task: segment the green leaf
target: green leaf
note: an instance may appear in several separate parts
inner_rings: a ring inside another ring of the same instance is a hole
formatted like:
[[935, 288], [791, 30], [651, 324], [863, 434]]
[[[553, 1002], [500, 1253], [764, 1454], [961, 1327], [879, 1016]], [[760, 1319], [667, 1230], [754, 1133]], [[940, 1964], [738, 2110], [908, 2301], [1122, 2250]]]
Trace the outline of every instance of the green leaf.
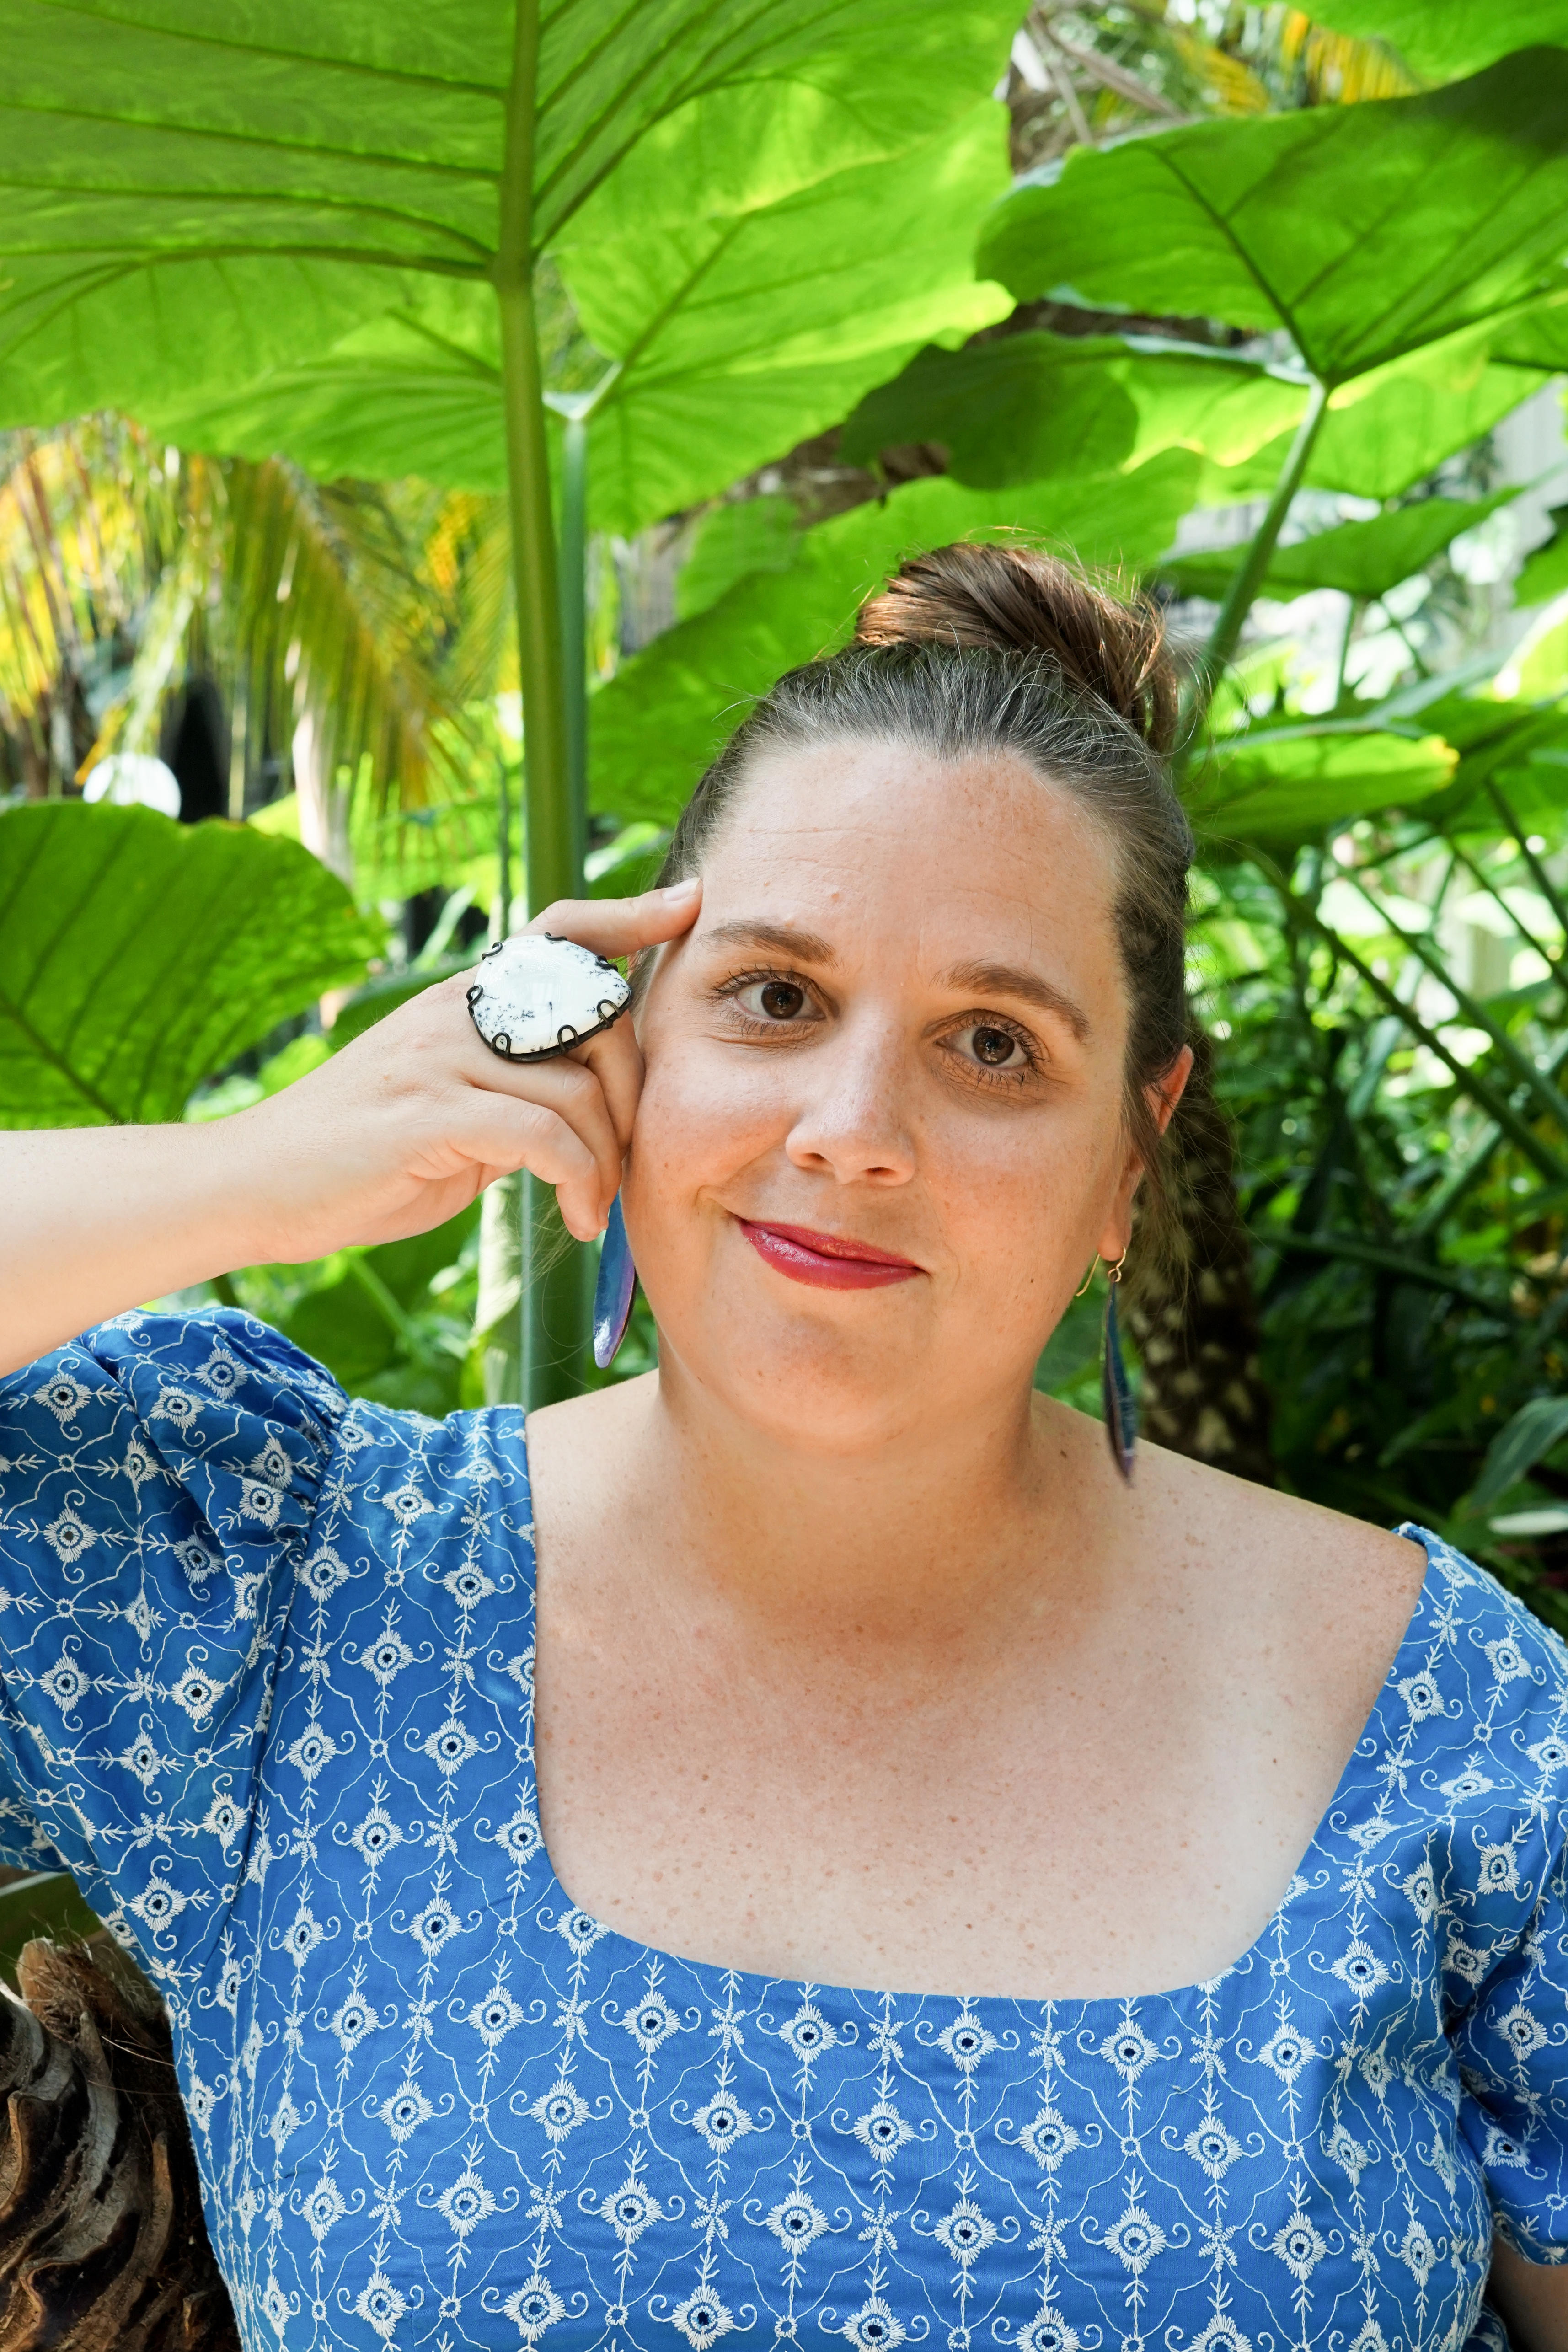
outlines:
[[476, 959], [476, 952], [444, 958], [431, 965], [377, 976], [360, 988], [341, 1005], [329, 1034], [329, 1049], [335, 1052], [429, 987], [458, 971], [471, 968]]
[[[7, 197], [0, 249], [0, 366], [5, 418], [33, 423], [110, 404], [142, 412], [201, 388], [220, 392], [331, 348], [353, 324], [411, 299], [421, 278], [450, 280], [491, 305], [513, 45], [513, 10], [486, 0], [455, 0], [434, 11], [412, 0], [281, 0], [260, 14], [229, 0], [131, 0], [66, 9], [41, 0], [0, 0], [0, 131]], [[828, 173], [874, 165], [948, 125], [993, 86], [1004, 67], [1014, 12], [998, 0], [946, 0], [907, 16], [872, 0], [580, 0], [544, 13], [533, 149], [535, 249], [558, 244], [591, 199], [609, 231], [636, 196], [638, 219], [674, 221], [775, 203]], [[638, 143], [664, 126], [665, 146], [633, 163]], [[622, 203], [607, 185], [622, 167], [632, 174]]]
[[1464, 1507], [1470, 1515], [1480, 1511], [1511, 1489], [1568, 1432], [1568, 1398], [1537, 1397], [1517, 1411], [1490, 1445], [1480, 1474]]
[[1436, 81], [1467, 74], [1514, 50], [1544, 42], [1568, 43], [1568, 0], [1313, 0], [1312, 21], [1359, 38], [1379, 37], [1396, 48], [1417, 74]]
[[[1542, 386], [1542, 375], [1534, 369], [1491, 363], [1447, 343], [1415, 354], [1341, 388], [1332, 398], [1307, 465], [1304, 485], [1378, 499], [1395, 499], [1427, 478], [1445, 458], [1469, 446]], [[1222, 505], [1268, 495], [1275, 487], [1291, 447], [1291, 434], [1285, 433], [1232, 467], [1207, 467], [1201, 490], [1203, 504]]]
[[1197, 124], [1102, 148], [1076, 147], [1058, 173], [1021, 185], [997, 208], [981, 239], [978, 266], [1026, 299], [1069, 287], [1079, 299], [1152, 311], [1215, 317], [1253, 331], [1286, 328], [1315, 374], [1334, 385], [1553, 289], [1568, 234], [1568, 52], [1537, 47], [1507, 58], [1470, 79], [1417, 97]]
[[[1374, 599], [1420, 571], [1462, 533], [1520, 494], [1516, 486], [1475, 502], [1436, 498], [1363, 521], [1347, 523], [1275, 550], [1260, 593], [1287, 602], [1315, 590], [1333, 588], [1359, 598]], [[1166, 562], [1160, 568], [1181, 593], [1220, 600], [1247, 551], [1244, 545]]]
[[795, 564], [784, 573], [754, 573], [716, 607], [667, 631], [620, 669], [590, 704], [592, 803], [621, 816], [670, 821], [748, 704], [786, 670], [846, 641], [859, 605], [909, 553], [961, 538], [1023, 532], [1055, 537], [1093, 562], [1145, 568], [1190, 501], [1197, 461], [1189, 452], [1169, 451], [1129, 475], [1090, 477], [987, 494], [943, 478], [910, 483], [882, 502], [861, 506], [803, 535]]
[[972, 237], [988, 205], [1008, 184], [1005, 110], [988, 99], [949, 130], [892, 160], [825, 178], [762, 212], [686, 222], [559, 252], [558, 260], [586, 331], [622, 367], [591, 423], [591, 511], [601, 527], [630, 532], [657, 515], [675, 511], [840, 419], [869, 386], [886, 378], [934, 332], [967, 333], [993, 321], [1011, 306], [1001, 288], [974, 278]]
[[1568, 506], [1550, 509], [1554, 530], [1551, 538], [1529, 554], [1514, 583], [1515, 604], [1522, 607], [1550, 602], [1568, 589]]
[[787, 571], [796, 559], [800, 516], [792, 500], [779, 495], [741, 499], [715, 508], [702, 521], [676, 580], [676, 617], [685, 621], [710, 607], [751, 572]]
[[884, 446], [929, 440], [945, 445], [955, 478], [988, 488], [1134, 466], [1164, 448], [1185, 446], [1228, 467], [1296, 427], [1308, 394], [1304, 383], [1251, 362], [1187, 346], [1110, 337], [1067, 338], [1033, 331], [954, 351], [928, 346], [893, 381], [868, 394], [845, 425], [841, 453], [851, 462], [870, 462]]
[[344, 885], [300, 846], [217, 821], [186, 828], [147, 809], [64, 803], [25, 805], [0, 813], [0, 1126], [25, 1128], [177, 1119], [196, 1085], [329, 988], [354, 983], [385, 940], [380, 919], [360, 914]]
[[[1004, 291], [973, 278], [975, 226], [1007, 180], [1005, 111], [989, 100], [906, 154], [818, 178], [767, 206], [631, 227], [601, 205], [591, 216], [618, 234], [589, 243], [586, 218], [558, 258], [607, 371], [589, 423], [590, 516], [594, 528], [627, 532], [720, 491], [733, 479], [833, 422], [934, 332], [972, 332], [1009, 308]], [[489, 288], [429, 283], [400, 308], [355, 328], [320, 358], [221, 394], [163, 401], [152, 421], [180, 445], [258, 456], [282, 447], [317, 477], [420, 475], [452, 488], [499, 491], [507, 478], [498, 326]]]
[[1391, 805], [1408, 807], [1448, 787], [1458, 756], [1440, 736], [1413, 738], [1379, 730], [1332, 725], [1318, 728], [1258, 730], [1214, 745], [1189, 793], [1189, 812], [1199, 833], [1220, 841], [1294, 842], [1322, 833], [1330, 824]]

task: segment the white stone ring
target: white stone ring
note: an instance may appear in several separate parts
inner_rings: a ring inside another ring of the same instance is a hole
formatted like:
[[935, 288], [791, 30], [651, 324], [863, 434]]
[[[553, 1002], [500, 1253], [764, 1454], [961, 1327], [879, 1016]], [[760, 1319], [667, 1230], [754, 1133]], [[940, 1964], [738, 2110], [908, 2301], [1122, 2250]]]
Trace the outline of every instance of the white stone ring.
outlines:
[[631, 988], [612, 963], [575, 942], [546, 933], [520, 933], [488, 948], [465, 994], [475, 1028], [492, 1051], [509, 1061], [534, 1061], [562, 1055], [604, 1031], [621, 1016], [631, 1001]]

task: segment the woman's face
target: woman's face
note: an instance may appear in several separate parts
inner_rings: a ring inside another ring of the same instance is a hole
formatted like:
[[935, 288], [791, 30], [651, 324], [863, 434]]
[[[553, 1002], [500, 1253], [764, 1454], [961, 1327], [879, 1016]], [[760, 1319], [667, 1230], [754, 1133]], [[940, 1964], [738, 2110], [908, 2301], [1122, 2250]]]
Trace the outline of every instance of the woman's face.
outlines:
[[1096, 1252], [1113, 1259], [1124, 1245], [1136, 1173], [1122, 1115], [1127, 1008], [1113, 922], [1110, 844], [1076, 803], [1008, 756], [948, 762], [904, 749], [852, 742], [758, 759], [705, 860], [702, 912], [690, 933], [662, 951], [638, 1023], [647, 1067], [623, 1193], [632, 1252], [660, 1328], [662, 1361], [787, 1443], [847, 1453], [929, 1419], [1026, 1392], [1037, 1356]]

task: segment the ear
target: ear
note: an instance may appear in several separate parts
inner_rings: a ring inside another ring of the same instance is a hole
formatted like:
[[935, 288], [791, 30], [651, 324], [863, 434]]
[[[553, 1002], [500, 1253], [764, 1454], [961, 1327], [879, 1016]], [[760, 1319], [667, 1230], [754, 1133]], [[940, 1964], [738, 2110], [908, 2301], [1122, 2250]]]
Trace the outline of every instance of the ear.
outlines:
[[[1109, 1265], [1117, 1263], [1130, 1242], [1133, 1198], [1146, 1169], [1135, 1150], [1130, 1147], [1112, 1212], [1101, 1237], [1100, 1255]], [[1160, 1136], [1165, 1134], [1188, 1082], [1195, 1063], [1192, 1047], [1185, 1045], [1168, 1071], [1145, 1089], [1149, 1108]]]
[[1186, 1089], [1194, 1066], [1194, 1053], [1191, 1045], [1184, 1045], [1169, 1072], [1146, 1090], [1149, 1102], [1159, 1133], [1164, 1135]]

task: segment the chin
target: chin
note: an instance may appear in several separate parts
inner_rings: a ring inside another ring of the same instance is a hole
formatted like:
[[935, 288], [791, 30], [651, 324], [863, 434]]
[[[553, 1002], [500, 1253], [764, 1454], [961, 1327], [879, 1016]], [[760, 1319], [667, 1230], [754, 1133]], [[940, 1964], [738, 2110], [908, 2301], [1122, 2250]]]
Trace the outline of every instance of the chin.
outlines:
[[854, 1329], [841, 1315], [758, 1308], [732, 1313], [697, 1328], [684, 1316], [665, 1321], [652, 1300], [660, 1328], [662, 1358], [723, 1403], [742, 1422], [792, 1451], [850, 1456], [892, 1440], [946, 1407], [939, 1354], [933, 1333], [913, 1331], [910, 1318], [883, 1318], [880, 1328]]

